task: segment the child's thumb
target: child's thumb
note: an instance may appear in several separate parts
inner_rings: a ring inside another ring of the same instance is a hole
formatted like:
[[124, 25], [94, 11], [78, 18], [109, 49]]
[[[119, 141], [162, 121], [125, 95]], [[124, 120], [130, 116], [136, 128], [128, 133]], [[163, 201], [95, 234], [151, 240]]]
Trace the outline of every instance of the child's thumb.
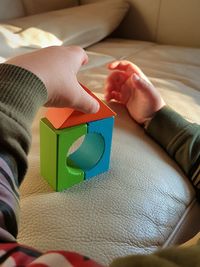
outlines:
[[152, 88], [152, 84], [147, 82], [147, 81], [140, 77], [138, 74], [134, 73], [133, 72], [131, 79], [132, 77], [131, 81], [134, 87], [139, 90], [144, 91], [142, 92], [147, 93], [151, 92]]
[[81, 88], [81, 98], [80, 96], [79, 100], [74, 107], [76, 109], [85, 113], [97, 113], [99, 109], [100, 106], [98, 101], [84, 90], [85, 89]]

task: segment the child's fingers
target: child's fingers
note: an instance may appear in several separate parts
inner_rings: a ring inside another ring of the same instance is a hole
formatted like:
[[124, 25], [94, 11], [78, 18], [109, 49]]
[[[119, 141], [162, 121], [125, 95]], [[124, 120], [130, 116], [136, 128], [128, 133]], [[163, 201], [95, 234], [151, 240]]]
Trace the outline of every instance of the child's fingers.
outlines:
[[115, 61], [110, 63], [107, 65], [107, 66], [109, 70], [113, 70], [114, 69], [118, 66], [119, 62], [120, 61]]
[[128, 78], [128, 76], [124, 73], [120, 71], [113, 71], [108, 77], [106, 81], [106, 84], [104, 90], [108, 92], [109, 91], [113, 91], [113, 90], [117, 91], [121, 91], [122, 86], [125, 84]]
[[113, 81], [111, 76], [108, 76], [107, 80], [106, 80], [104, 88], [104, 92], [108, 92], [112, 91], [115, 86], [115, 83]]
[[129, 64], [130, 66], [130, 62], [125, 60], [120, 60], [122, 61], [115, 61], [109, 64], [108, 67], [110, 70], [117, 70], [126, 71], [128, 67]]
[[105, 95], [105, 100], [109, 102], [109, 101], [114, 100], [118, 102], [121, 102], [122, 98], [121, 93], [120, 92], [113, 91], [109, 92], [109, 93]]
[[114, 85], [116, 84], [114, 84], [108, 80], [107, 81], [104, 88], [104, 96], [105, 100], [109, 102], [110, 101], [113, 99], [115, 99], [115, 95], [119, 93], [119, 88]]
[[110, 91], [106, 93], [105, 94], [105, 100], [109, 102], [109, 101], [114, 100], [121, 103], [122, 104], [126, 104], [129, 98], [129, 95], [125, 92], [121, 93], [123, 92], [119, 92], [117, 91], [114, 90]]
[[120, 92], [112, 91], [111, 93], [112, 99], [117, 100], [115, 101], [121, 102], [121, 99], [122, 97]]
[[112, 91], [116, 89], [113, 89], [116, 87], [115, 84], [112, 79], [112, 75], [109, 75], [105, 83], [104, 88], [104, 96], [106, 100], [106, 101], [110, 101], [112, 99], [111, 94]]
[[113, 88], [110, 84], [106, 84], [104, 88], [104, 96], [106, 100], [106, 101], [110, 101], [112, 98], [111, 93], [113, 90]]
[[124, 83], [125, 83], [128, 77], [128, 76], [123, 73], [124, 72], [119, 71], [116, 71], [112, 72], [108, 78], [109, 82], [112, 83], [118, 87], [119, 87]]
[[113, 85], [107, 82], [104, 88], [104, 96], [105, 100], [109, 102], [110, 101], [112, 100], [112, 92], [115, 91], [114, 87], [112, 86]]
[[105, 96], [104, 97], [107, 102], [110, 102], [113, 98], [114, 100], [113, 95], [113, 91], [112, 91], [105, 93]]
[[111, 70], [117, 70], [122, 72], [126, 72], [127, 75], [131, 75], [131, 74], [135, 73], [142, 78], [148, 82], [151, 83], [146, 76], [141, 70], [138, 66], [131, 62], [126, 60], [122, 60], [118, 61], [115, 61], [109, 64], [108, 67]]
[[129, 61], [123, 60], [119, 61], [116, 61], [110, 64], [109, 64], [108, 68], [111, 70], [120, 71], [125, 74], [129, 76], [133, 74], [133, 73], [137, 73], [140, 76], [144, 78], [145, 76], [142, 72], [136, 65]]

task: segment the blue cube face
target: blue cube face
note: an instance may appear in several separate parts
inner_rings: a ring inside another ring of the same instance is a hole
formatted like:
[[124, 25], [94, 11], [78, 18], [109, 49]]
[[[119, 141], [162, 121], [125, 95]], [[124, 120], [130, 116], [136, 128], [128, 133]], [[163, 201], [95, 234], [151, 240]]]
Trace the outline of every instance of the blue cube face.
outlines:
[[[87, 133], [84, 137], [84, 139], [78, 149], [76, 150], [67, 157], [67, 165], [70, 166], [76, 166], [81, 169], [85, 172], [91, 169], [98, 164], [104, 153], [105, 149], [105, 144], [104, 139], [102, 135], [97, 133]], [[78, 139], [77, 142], [79, 141]]]
[[109, 168], [110, 156], [112, 139], [112, 135], [114, 123], [114, 117], [104, 119], [95, 121], [87, 123], [88, 127], [87, 134], [82, 144], [79, 149], [69, 156], [68, 162], [77, 166], [84, 171], [84, 175], [85, 179], [89, 179], [95, 176], [108, 170]]

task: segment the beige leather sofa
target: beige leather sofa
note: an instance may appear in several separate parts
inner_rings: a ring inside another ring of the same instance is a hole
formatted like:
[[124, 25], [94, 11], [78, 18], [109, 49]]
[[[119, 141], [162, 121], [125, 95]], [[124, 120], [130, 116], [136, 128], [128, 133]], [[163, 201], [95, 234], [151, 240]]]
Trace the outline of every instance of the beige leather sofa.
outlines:
[[[89, 256], [103, 264], [108, 264], [113, 258], [134, 253], [149, 253], [159, 248], [182, 243], [200, 230], [200, 207], [196, 200], [194, 190], [187, 178], [180, 169], [157, 144], [153, 142], [129, 116], [125, 108], [118, 104], [109, 104], [117, 114], [114, 132], [110, 171], [63, 192], [54, 192], [39, 173], [39, 120], [46, 110], [40, 110], [33, 124], [33, 140], [29, 160], [29, 169], [21, 188], [21, 220], [18, 241], [41, 250], [63, 249], [75, 251]], [[0, 53], [1, 63], [11, 56], [50, 45], [68, 45], [73, 44], [82, 45], [88, 52], [90, 63], [79, 72], [79, 80], [86, 85], [100, 97], [103, 98], [103, 85], [108, 72], [105, 64], [116, 59], [127, 59], [139, 65], [159, 90], [167, 103], [189, 120], [200, 123], [200, 34], [199, 30], [200, 20], [199, 12], [200, 4], [199, 0], [129, 0], [129, 5], [124, 1], [113, 1], [39, 0], [1, 0], [0, 5]], [[91, 5], [90, 2], [99, 2]]]

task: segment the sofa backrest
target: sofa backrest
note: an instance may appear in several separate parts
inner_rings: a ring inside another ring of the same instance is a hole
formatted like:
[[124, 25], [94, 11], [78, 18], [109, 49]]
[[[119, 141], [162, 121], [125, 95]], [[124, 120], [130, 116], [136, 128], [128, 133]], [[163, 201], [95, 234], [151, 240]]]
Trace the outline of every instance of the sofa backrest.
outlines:
[[53, 10], [65, 8], [75, 6], [79, 4], [79, 0], [0, 0], [0, 19], [1, 21], [29, 15], [45, 12]]
[[[136, 39], [161, 43], [165, 44], [200, 47], [200, 31], [199, 33], [200, 17], [199, 13], [200, 9], [200, 0], [127, 0], [130, 4], [130, 10], [126, 17], [116, 32], [114, 36], [125, 38]], [[85, 4], [93, 2], [101, 1], [103, 0], [0, 0], [0, 20], [5, 20], [44, 12], [59, 9], [75, 6], [79, 4]]]
[[33, 14], [45, 12], [53, 10], [61, 9], [70, 7], [75, 6], [79, 4], [79, 1], [77, 0], [20, 0], [23, 2], [25, 9], [27, 15], [31, 15]]
[[[193, 46], [200, 47], [200, 33], [199, 29], [200, 21], [200, 0], [127, 0], [130, 4], [130, 8], [129, 12], [124, 20], [116, 32], [116, 36], [121, 37], [150, 41], [166, 44], [188, 46]], [[90, 3], [96, 1], [102, 1], [100, 0], [80, 0], [80, 3], [83, 4]]]
[[0, 20], [4, 20], [14, 18], [20, 17], [25, 15], [25, 13], [23, 5], [21, 0], [1, 0], [0, 5]]

